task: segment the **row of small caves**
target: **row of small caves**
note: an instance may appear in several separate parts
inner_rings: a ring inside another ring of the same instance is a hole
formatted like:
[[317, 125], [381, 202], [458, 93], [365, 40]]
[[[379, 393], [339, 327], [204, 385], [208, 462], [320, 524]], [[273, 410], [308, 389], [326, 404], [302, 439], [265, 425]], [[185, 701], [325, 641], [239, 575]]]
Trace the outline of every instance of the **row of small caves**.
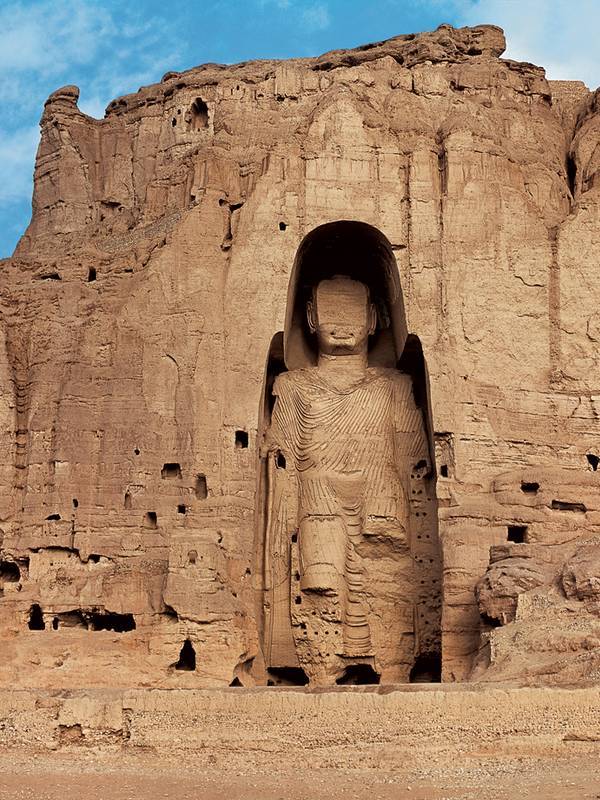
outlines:
[[[219, 198], [219, 206], [224, 207], [228, 211], [229, 217], [228, 229], [225, 234], [223, 242], [221, 246], [224, 251], [230, 248], [233, 241], [233, 235], [231, 229], [231, 215], [242, 207], [245, 202], [231, 203], [224, 198]], [[46, 281], [62, 281], [62, 275], [54, 269], [39, 275], [39, 280]], [[98, 272], [96, 267], [88, 267], [85, 279], [88, 283], [93, 283], [97, 281], [98, 277]], [[280, 220], [277, 225], [279, 232], [285, 232], [288, 228], [288, 223], [284, 221]], [[126, 267], [123, 272], [130, 274], [134, 272], [133, 267]], [[196, 193], [191, 193], [190, 200], [193, 204], [196, 200]]]
[[[71, 629], [78, 628], [90, 631], [107, 631], [117, 633], [125, 633], [136, 629], [134, 615], [96, 610], [82, 610], [78, 609], [51, 615], [51, 620], [48, 626], [40, 605], [36, 603], [31, 606], [28, 623], [28, 628], [33, 631], [44, 631], [48, 628], [55, 631], [61, 628]], [[410, 683], [431, 682], [441, 682], [441, 664], [438, 652], [419, 655], [411, 671], [409, 679]], [[379, 684], [380, 676], [371, 664], [351, 664], [335, 682], [339, 685], [368, 685]], [[285, 685], [302, 686], [308, 685], [309, 678], [301, 667], [273, 667], [267, 671], [267, 686]], [[178, 658], [170, 667], [176, 671], [196, 672], [197, 658], [196, 650], [190, 638], [186, 638], [181, 647]], [[0, 562], [0, 570], [4, 570], [4, 579], [19, 580], [18, 566], [12, 562]], [[242, 687], [243, 683], [236, 674], [230, 683], [231, 687]], [[248, 668], [250, 663], [243, 665]]]
[[[179, 481], [183, 478], [181, 466], [178, 462], [165, 462], [161, 470], [161, 479], [167, 481]], [[208, 485], [206, 475], [199, 472], [196, 476], [194, 486], [194, 494], [197, 500], [206, 500], [208, 496]], [[235, 430], [234, 444], [236, 449], [247, 449], [249, 444], [249, 436], [246, 430]], [[152, 529], [158, 529], [158, 516], [156, 511], [146, 511], [144, 515], [144, 527]], [[125, 491], [123, 503], [125, 510], [132, 510], [132, 492]], [[46, 522], [60, 521], [63, 517], [58, 513], [52, 513], [46, 517]], [[183, 515], [187, 514], [188, 506], [184, 503], [178, 503], [177, 508], [177, 513]], [[75, 497], [72, 502], [74, 510], [79, 507], [79, 500]], [[134, 452], [136, 456], [140, 455], [140, 448], [135, 448]]]
[[[123, 633], [134, 630], [136, 626], [133, 614], [124, 614], [112, 612], [76, 610], [53, 615], [51, 625], [52, 630], [57, 630], [61, 627], [70, 628], [83, 628], [89, 631], [108, 631]], [[181, 649], [178, 660], [171, 666], [177, 670], [192, 671], [196, 669], [196, 654], [191, 640], [186, 639]], [[19, 582], [21, 575], [18, 562], [0, 561], [0, 581], [5, 582]], [[46, 624], [40, 604], [33, 604], [30, 610], [28, 624], [29, 629], [38, 631], [46, 629]], [[161, 479], [166, 480], [178, 480], [182, 478], [181, 464], [174, 462], [166, 462], [161, 469]], [[194, 491], [197, 499], [203, 500], [208, 497], [208, 488], [205, 474], [197, 474]], [[247, 449], [249, 442], [248, 432], [236, 429], [234, 443], [236, 449]], [[155, 511], [147, 511], [144, 518], [146, 527], [157, 528], [159, 520]], [[130, 509], [132, 504], [131, 493], [125, 492], [124, 509]], [[56, 513], [48, 516], [46, 521], [59, 521], [62, 517]], [[178, 513], [184, 514], [188, 511], [184, 503], [177, 506]], [[195, 562], [195, 551], [190, 551], [189, 557], [191, 564]], [[91, 555], [89, 560], [95, 562], [99, 560], [98, 555]], [[242, 685], [237, 677], [231, 685]], [[74, 508], [79, 507], [78, 499], [73, 499]], [[134, 454], [140, 456], [140, 450], [136, 447]], [[28, 566], [28, 559], [23, 559], [24, 566]]]
[[[51, 628], [57, 631], [59, 627], [72, 628], [77, 627], [92, 631], [108, 631], [123, 633], [134, 630], [136, 626], [133, 614], [125, 614], [95, 610], [76, 610], [52, 615]], [[419, 654], [409, 676], [409, 682], [439, 682], [441, 678], [441, 660], [438, 652]], [[380, 683], [380, 676], [370, 664], [353, 664], [348, 667], [335, 683], [342, 685], [369, 685]], [[306, 685], [310, 682], [304, 670], [298, 667], [283, 667], [268, 669], [268, 685]], [[177, 660], [170, 666], [178, 671], [196, 671], [197, 654], [191, 639], [187, 638], [183, 643]], [[18, 582], [21, 577], [19, 563], [11, 561], [0, 561], [0, 586], [5, 582]], [[520, 524], [507, 525], [507, 541], [514, 543], [528, 543], [528, 526]], [[40, 604], [33, 604], [30, 610], [28, 625], [30, 630], [46, 630], [46, 624]], [[550, 508], [560, 511], [585, 513], [587, 509], [583, 503], [558, 500], [551, 500]], [[163, 479], [181, 479], [181, 467], [176, 462], [164, 463], [161, 473]], [[520, 488], [525, 495], [536, 495], [540, 489], [540, 483], [533, 481], [521, 481]], [[208, 496], [205, 475], [198, 475], [196, 485], [196, 496], [203, 500]], [[236, 430], [235, 446], [242, 448], [248, 448], [248, 433]], [[600, 464], [600, 457], [588, 453], [586, 457], [591, 470], [597, 471]], [[229, 686], [236, 687], [244, 686], [239, 677], [235, 675]], [[156, 513], [146, 512], [152, 523], [156, 523]], [[497, 621], [485, 619], [486, 624], [498, 625]], [[21, 564], [28, 567], [28, 559], [21, 559]], [[177, 508], [185, 514], [185, 507]], [[52, 515], [56, 520], [60, 515]], [[99, 558], [91, 555], [91, 560]]]

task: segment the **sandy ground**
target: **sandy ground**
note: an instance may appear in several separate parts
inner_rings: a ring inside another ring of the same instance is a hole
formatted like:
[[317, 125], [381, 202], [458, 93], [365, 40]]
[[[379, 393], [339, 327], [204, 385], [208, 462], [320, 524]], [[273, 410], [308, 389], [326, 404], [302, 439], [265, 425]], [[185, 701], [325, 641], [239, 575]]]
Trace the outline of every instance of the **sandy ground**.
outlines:
[[440, 759], [439, 754], [433, 764], [428, 764], [427, 753], [423, 750], [406, 771], [393, 773], [380, 770], [311, 770], [310, 765], [299, 763], [293, 768], [286, 764], [274, 765], [269, 774], [257, 771], [250, 762], [245, 769], [198, 769], [189, 753], [181, 754], [181, 760], [158, 758], [152, 753], [124, 754], [118, 751], [61, 752], [40, 754], [8, 750], [0, 752], [0, 800], [65, 800], [75, 798], [90, 800], [319, 800], [402, 800], [407, 797], [413, 800], [468, 800], [530, 798], [534, 800], [584, 800], [600, 798], [600, 746], [588, 744], [582, 747], [588, 752], [549, 758], [514, 758], [482, 754], [481, 758]]
[[0, 691], [0, 800], [311, 800], [596, 800], [600, 800], [600, 688], [577, 689], [511, 688], [469, 688], [453, 686], [332, 691], [304, 691], [271, 689], [155, 690]]

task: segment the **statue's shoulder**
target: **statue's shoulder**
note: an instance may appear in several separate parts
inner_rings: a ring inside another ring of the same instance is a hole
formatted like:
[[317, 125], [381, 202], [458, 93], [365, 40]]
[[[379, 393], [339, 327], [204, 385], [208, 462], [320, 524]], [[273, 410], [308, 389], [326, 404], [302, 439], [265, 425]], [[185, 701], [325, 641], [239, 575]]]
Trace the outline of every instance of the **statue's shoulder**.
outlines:
[[371, 367], [368, 371], [369, 376], [374, 380], [382, 380], [404, 389], [408, 389], [412, 388], [412, 380], [411, 376], [394, 368], [378, 367]]
[[273, 387], [273, 395], [278, 396], [288, 394], [297, 389], [302, 389], [314, 384], [317, 370], [314, 366], [313, 368], [305, 368], [292, 370], [280, 373], [276, 378]]

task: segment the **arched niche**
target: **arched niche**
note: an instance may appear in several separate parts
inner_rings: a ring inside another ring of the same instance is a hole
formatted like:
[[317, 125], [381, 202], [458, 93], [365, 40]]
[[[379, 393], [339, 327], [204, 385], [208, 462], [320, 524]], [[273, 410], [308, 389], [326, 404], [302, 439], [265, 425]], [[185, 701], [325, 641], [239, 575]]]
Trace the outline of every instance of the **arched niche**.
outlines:
[[[366, 284], [377, 312], [376, 331], [369, 341], [368, 367], [392, 370], [409, 377], [415, 404], [421, 415], [429, 453], [428, 461], [412, 463], [406, 471], [407, 491], [410, 496], [411, 511], [409, 560], [414, 594], [406, 597], [414, 606], [414, 621], [408, 636], [403, 632], [396, 638], [412, 642], [402, 663], [382, 666], [381, 677], [383, 682], [419, 680], [419, 663], [439, 661], [441, 616], [441, 563], [438, 538], [434, 456], [427, 370], [418, 335], [408, 332], [398, 268], [391, 245], [382, 232], [364, 222], [342, 220], [318, 226], [304, 238], [298, 249], [289, 282], [284, 331], [274, 335], [266, 358], [264, 388], [259, 416], [259, 442], [269, 427], [274, 406], [273, 387], [278, 376], [287, 371], [306, 370], [317, 365], [318, 355], [316, 343], [307, 323], [306, 306], [318, 281], [344, 275]], [[257, 532], [255, 558], [257, 619], [266, 670], [307, 668], [306, 649], [302, 640], [310, 626], [303, 625], [299, 614], [303, 606], [298, 574], [302, 559], [298, 551], [298, 534], [293, 532], [293, 524], [286, 527], [275, 551], [270, 547], [268, 530], [273, 521], [272, 501], [287, 480], [287, 507], [296, 505], [295, 489], [289, 490], [290, 460], [261, 450], [257, 499]], [[380, 662], [375, 658], [366, 660], [379, 675]], [[375, 562], [371, 557], [370, 568], [377, 569]], [[381, 555], [387, 560], [384, 546]]]
[[317, 355], [313, 339], [308, 330], [305, 308], [311, 291], [317, 281], [339, 275], [345, 275], [366, 284], [377, 307], [378, 321], [377, 331], [370, 346], [369, 365], [394, 367], [403, 352], [408, 332], [397, 265], [391, 245], [383, 233], [369, 224], [358, 221], [341, 220], [319, 226], [305, 236], [298, 249], [289, 283], [284, 336], [284, 356], [287, 369], [295, 369], [315, 365]]

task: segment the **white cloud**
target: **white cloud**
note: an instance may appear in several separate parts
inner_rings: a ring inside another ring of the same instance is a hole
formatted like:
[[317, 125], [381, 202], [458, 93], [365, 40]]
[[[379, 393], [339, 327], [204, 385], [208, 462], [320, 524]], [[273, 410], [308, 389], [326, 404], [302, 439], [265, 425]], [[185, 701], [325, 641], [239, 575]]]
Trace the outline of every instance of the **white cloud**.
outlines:
[[[16, 103], [22, 111], [24, 106], [41, 110], [40, 90], [47, 94], [62, 83], [78, 83], [82, 91], [82, 100], [90, 104], [103, 98], [105, 106], [117, 93], [136, 91], [141, 82], [159, 81], [161, 68], [171, 67], [178, 58], [177, 47], [178, 37], [174, 22], [138, 17], [135, 3], [130, 6], [115, 2], [98, 3], [93, 0], [35, 0], [26, 4], [19, 1], [0, 5], [0, 76], [0, 102]], [[18, 108], [9, 108], [10, 113], [14, 115]]]
[[114, 24], [109, 13], [93, 3], [86, 3], [81, 0], [43, 0], [34, 4], [8, 3], [0, 11], [0, 71], [15, 73], [31, 70], [43, 70], [51, 75], [58, 74], [71, 64], [85, 64], [92, 61], [105, 39], [115, 33]]
[[596, 0], [474, 0], [461, 0], [457, 3], [463, 24], [471, 25], [490, 23], [498, 25], [505, 30], [507, 41], [507, 50], [505, 57], [534, 63], [544, 67], [550, 79], [582, 80], [593, 90], [600, 84], [600, 50], [597, 41], [600, 24], [600, 2]]
[[329, 27], [331, 21], [327, 5], [323, 3], [316, 3], [303, 9], [301, 17], [302, 17], [302, 21], [311, 31], [319, 30], [323, 30]]
[[21, 203], [31, 198], [33, 165], [40, 129], [31, 122], [39, 120], [45, 98], [60, 85], [76, 82], [81, 88], [80, 109], [93, 117], [102, 117], [107, 104], [117, 95], [136, 91], [141, 85], [160, 80], [161, 74], [178, 61], [177, 36], [174, 23], [138, 16], [136, 4], [127, 5], [117, 2], [86, 0], [43, 0], [4, 2], [0, 2], [0, 206], [5, 208], [12, 203]]

